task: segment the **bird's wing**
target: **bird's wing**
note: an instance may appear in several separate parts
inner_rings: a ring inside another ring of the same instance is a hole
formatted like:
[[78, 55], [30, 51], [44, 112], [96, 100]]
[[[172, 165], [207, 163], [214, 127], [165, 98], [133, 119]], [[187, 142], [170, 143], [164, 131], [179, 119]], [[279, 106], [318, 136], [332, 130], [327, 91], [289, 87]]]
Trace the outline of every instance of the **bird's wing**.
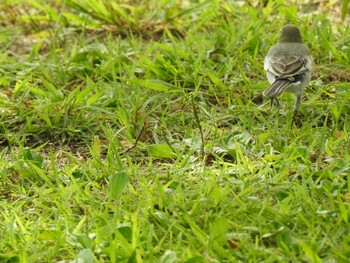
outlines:
[[311, 69], [311, 58], [302, 56], [292, 55], [294, 56], [280, 57], [276, 57], [272, 56], [266, 57], [264, 64], [264, 66], [265, 70], [269, 71], [274, 74], [277, 78], [282, 78], [286, 79], [293, 78], [293, 76], [300, 74]]

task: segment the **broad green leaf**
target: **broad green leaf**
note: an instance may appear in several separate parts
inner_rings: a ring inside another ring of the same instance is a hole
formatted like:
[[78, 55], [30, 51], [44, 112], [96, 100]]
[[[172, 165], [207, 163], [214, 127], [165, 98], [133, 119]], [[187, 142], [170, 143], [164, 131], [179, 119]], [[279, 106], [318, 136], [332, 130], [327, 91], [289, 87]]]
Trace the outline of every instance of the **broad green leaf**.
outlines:
[[173, 251], [167, 250], [162, 256], [159, 260], [158, 262], [161, 263], [169, 263], [178, 262], [177, 255], [175, 251]]
[[169, 145], [165, 144], [153, 144], [155, 145], [150, 145], [147, 150], [148, 150], [148, 155], [152, 157], [165, 158], [175, 158], [177, 155]]
[[341, 17], [344, 22], [346, 15], [346, 13], [347, 13], [350, 2], [350, 0], [343, 0], [342, 2], [341, 13]]
[[120, 198], [119, 197], [123, 192], [127, 186], [128, 182], [128, 177], [126, 173], [124, 172], [117, 172], [117, 173], [113, 175], [109, 183], [109, 191], [112, 197], [116, 199]]
[[198, 256], [194, 256], [189, 259], [184, 262], [186, 263], [200, 263], [205, 262], [204, 257], [202, 256], [196, 255]]
[[43, 38], [34, 45], [29, 55], [28, 60], [31, 61], [33, 60], [33, 58], [37, 57], [39, 53], [40, 49], [42, 45], [46, 39], [44, 36]]
[[299, 247], [300, 245], [304, 251], [306, 255], [310, 260], [311, 262], [318, 263], [322, 262], [321, 258], [318, 256], [318, 252], [307, 244], [306, 242], [302, 241], [300, 241], [299, 243]]
[[77, 256], [76, 261], [76, 262], [89, 263], [93, 263], [95, 262], [94, 257], [94, 255], [91, 249], [84, 249], [80, 251]]
[[33, 164], [40, 168], [41, 168], [43, 164], [43, 160], [44, 160], [42, 156], [37, 152], [34, 152], [36, 151], [30, 149], [26, 149], [23, 156], [24, 159], [27, 160], [31, 161]]
[[178, 88], [176, 86], [160, 80], [148, 80], [136, 79], [132, 79], [131, 82], [144, 87], [150, 89], [161, 91], [167, 91], [171, 88], [174, 89]]
[[211, 229], [210, 231], [211, 237], [214, 241], [218, 241], [224, 243], [226, 242], [226, 235], [228, 231], [229, 227], [229, 223], [227, 219], [225, 218], [220, 218], [212, 223], [211, 225]]

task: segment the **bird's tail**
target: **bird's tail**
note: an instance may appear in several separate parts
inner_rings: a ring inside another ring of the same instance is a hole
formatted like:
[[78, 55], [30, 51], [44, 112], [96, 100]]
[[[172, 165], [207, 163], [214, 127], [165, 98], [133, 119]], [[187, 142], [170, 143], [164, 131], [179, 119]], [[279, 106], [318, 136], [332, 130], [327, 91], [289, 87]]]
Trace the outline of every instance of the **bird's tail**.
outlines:
[[291, 85], [291, 81], [287, 79], [276, 79], [276, 81], [275, 82], [271, 84], [271, 86], [262, 93], [264, 97], [273, 98], [277, 97]]

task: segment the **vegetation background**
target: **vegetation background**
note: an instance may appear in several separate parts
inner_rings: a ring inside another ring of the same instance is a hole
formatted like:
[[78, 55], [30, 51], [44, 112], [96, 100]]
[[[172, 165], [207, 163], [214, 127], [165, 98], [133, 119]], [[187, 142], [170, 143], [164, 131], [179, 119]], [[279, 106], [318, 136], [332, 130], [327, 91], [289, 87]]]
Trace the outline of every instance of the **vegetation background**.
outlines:
[[[3, 0], [0, 4], [0, 130], [0, 262], [296, 262], [350, 262], [350, 216], [349, 86], [350, 33], [347, 1], [289, 1], [151, 0], [147, 1], [71, 0]], [[281, 28], [285, 23], [293, 23], [299, 27], [314, 59], [312, 81], [305, 92], [297, 124], [290, 128], [293, 100], [288, 94], [281, 96], [281, 108], [272, 107], [261, 99], [261, 93], [268, 85], [263, 68], [264, 56], [277, 39]]]

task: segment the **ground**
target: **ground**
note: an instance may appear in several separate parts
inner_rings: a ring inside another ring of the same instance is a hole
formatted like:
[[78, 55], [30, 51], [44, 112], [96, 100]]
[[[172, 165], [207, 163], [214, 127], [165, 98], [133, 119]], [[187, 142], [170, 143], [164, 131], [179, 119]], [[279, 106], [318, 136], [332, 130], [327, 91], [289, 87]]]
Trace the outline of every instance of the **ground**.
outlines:
[[[0, 4], [1, 27], [0, 36], [0, 145], [0, 262], [347, 262], [350, 255], [350, 211], [349, 88], [350, 30], [348, 26], [349, 16], [336, 1], [305, 2], [298, 6], [298, 1], [78, 1], [7, 0]], [[285, 23], [293, 23], [300, 28], [305, 44], [310, 48], [314, 61], [311, 82], [304, 93], [300, 113], [291, 129], [293, 97], [285, 93], [280, 98], [280, 107], [272, 106], [260, 96], [268, 84], [263, 67], [264, 56], [277, 39], [281, 28]]]

